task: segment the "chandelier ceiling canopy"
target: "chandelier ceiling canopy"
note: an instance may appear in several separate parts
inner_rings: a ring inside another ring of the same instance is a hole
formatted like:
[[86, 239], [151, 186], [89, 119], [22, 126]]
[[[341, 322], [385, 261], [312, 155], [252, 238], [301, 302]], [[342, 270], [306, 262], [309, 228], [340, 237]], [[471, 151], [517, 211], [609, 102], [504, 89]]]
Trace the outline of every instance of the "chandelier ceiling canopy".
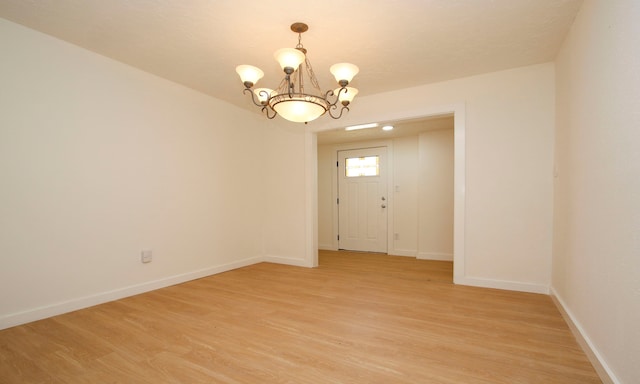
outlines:
[[357, 66], [349, 63], [339, 63], [330, 67], [330, 72], [334, 75], [339, 87], [323, 93], [307, 56], [307, 51], [301, 43], [301, 34], [308, 30], [308, 25], [299, 22], [291, 25], [291, 30], [298, 34], [298, 43], [295, 48], [283, 48], [276, 51], [273, 55], [280, 65], [285, 75], [276, 89], [264, 88], [253, 88], [260, 79], [264, 76], [264, 72], [255, 66], [247, 65], [239, 65], [236, 69], [245, 87], [243, 92], [251, 94], [252, 100], [270, 120], [279, 115], [292, 122], [308, 122], [316, 119], [326, 113], [334, 119], [339, 119], [345, 110], [349, 110], [348, 106], [358, 92], [356, 88], [347, 86], [359, 70]]

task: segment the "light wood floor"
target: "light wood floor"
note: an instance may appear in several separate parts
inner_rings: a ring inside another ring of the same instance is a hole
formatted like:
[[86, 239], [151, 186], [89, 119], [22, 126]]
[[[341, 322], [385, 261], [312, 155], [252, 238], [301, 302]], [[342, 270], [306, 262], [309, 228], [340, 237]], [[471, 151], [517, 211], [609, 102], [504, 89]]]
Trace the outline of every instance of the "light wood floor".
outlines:
[[321, 252], [319, 268], [311, 269], [263, 263], [40, 321], [0, 331], [0, 383], [382, 383], [601, 383], [549, 296], [452, 285], [452, 263], [423, 261], [402, 257], [342, 252]]

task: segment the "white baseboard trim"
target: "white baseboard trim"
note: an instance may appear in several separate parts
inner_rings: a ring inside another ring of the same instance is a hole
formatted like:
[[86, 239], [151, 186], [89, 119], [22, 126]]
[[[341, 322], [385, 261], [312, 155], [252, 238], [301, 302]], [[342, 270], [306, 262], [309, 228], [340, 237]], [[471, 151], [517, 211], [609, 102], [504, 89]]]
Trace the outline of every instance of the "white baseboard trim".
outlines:
[[587, 356], [600, 378], [604, 384], [621, 384], [602, 356], [598, 351], [580, 324], [568, 308], [563, 300], [557, 293], [553, 287], [551, 287], [550, 295], [556, 306], [568, 325], [574, 335], [576, 340]]
[[319, 244], [318, 247], [319, 251], [320, 250], [337, 251], [338, 249], [331, 244]]
[[125, 287], [88, 296], [78, 298], [41, 307], [7, 315], [0, 317], [0, 330], [23, 324], [70, 312], [139, 294], [174, 285], [239, 268], [258, 263], [263, 261], [263, 257], [254, 257], [222, 265], [210, 267], [198, 270], [138, 284]]
[[392, 249], [391, 249], [388, 252], [389, 255], [397, 256], [416, 257], [417, 257], [417, 251], [413, 250]]
[[549, 287], [545, 285], [539, 284], [517, 282], [469, 277], [454, 277], [454, 284], [473, 286], [478, 287], [499, 289], [542, 294], [549, 294]]
[[420, 252], [419, 252], [417, 256], [418, 259], [426, 260], [447, 261], [453, 261], [453, 254], [443, 253]]
[[264, 257], [263, 261], [268, 262], [293, 266], [306, 267], [312, 267], [308, 261], [303, 259], [296, 259], [278, 256], [268, 255]]

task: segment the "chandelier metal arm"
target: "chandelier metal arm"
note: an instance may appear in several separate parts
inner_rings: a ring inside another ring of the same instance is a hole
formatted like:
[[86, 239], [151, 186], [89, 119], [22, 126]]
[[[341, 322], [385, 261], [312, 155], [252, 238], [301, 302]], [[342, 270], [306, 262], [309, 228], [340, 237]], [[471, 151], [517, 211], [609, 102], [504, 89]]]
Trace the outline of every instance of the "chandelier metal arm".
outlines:
[[245, 88], [243, 91], [243, 93], [245, 93], [249, 92], [251, 96], [252, 100], [253, 103], [257, 106], [261, 107], [265, 106], [263, 104], [256, 101], [256, 98], [254, 92], [249, 88]]
[[[249, 88], [245, 88], [242, 93], [247, 93], [247, 91], [251, 94], [252, 102], [257, 106], [262, 107], [261, 111], [266, 115], [268, 119], [273, 119], [277, 116], [277, 112], [270, 107], [267, 102], [261, 103], [257, 102], [256, 99], [255, 93]], [[269, 97], [268, 93], [264, 91], [260, 91], [261, 95], [263, 94], [267, 96], [267, 100]], [[273, 114], [270, 113], [273, 112]]]
[[[340, 100], [340, 95], [344, 93], [348, 92], [346, 86], [343, 86], [339, 89], [337, 94], [335, 94], [333, 90], [328, 90], [325, 94], [324, 99], [327, 100], [329, 107], [335, 107], [338, 103]], [[344, 100], [346, 101], [342, 101], [342, 105], [346, 108], [349, 104], [349, 101]], [[333, 97], [334, 95], [336, 98], [334, 102], [332, 104], [329, 100], [329, 97]]]
[[[267, 105], [266, 105], [262, 108], [262, 112], [266, 115], [268, 119], [273, 119], [277, 116], [277, 112], [271, 108]], [[272, 114], [271, 116], [269, 111], [273, 111], [273, 116]]]
[[[336, 97], [339, 96], [340, 92], [336, 96], [333, 91], [334, 90], [329, 90], [325, 93], [324, 98], [324, 99], [328, 101], [329, 99], [329, 97], [333, 97], [335, 95]], [[335, 102], [330, 104], [331, 105], [335, 105], [337, 103], [338, 99], [337, 97]]]
[[295, 93], [295, 85], [291, 80], [291, 75], [289, 74], [286, 75], [287, 90], [289, 98], [293, 98], [293, 93]]
[[345, 110], [349, 111], [349, 108], [346, 106], [342, 106], [341, 110], [340, 108], [340, 112], [336, 117], [331, 111], [337, 109], [337, 105], [334, 103], [329, 107], [328, 112], [329, 116], [334, 119], [339, 119], [342, 115], [344, 111]]
[[[347, 101], [342, 101], [342, 108], [340, 108], [340, 114], [334, 115], [333, 111], [337, 110], [338, 106], [337, 105], [340, 99], [340, 94], [347, 92], [346, 86], [343, 86], [339, 89], [336, 95], [333, 90], [330, 90], [325, 93], [324, 99], [329, 102], [328, 109], [328, 113], [331, 118], [335, 119], [339, 119], [342, 115], [345, 110], [349, 112], [349, 108], [346, 106], [350, 103]], [[333, 97], [334, 96], [337, 98], [331, 104], [329, 101], [329, 97]]]

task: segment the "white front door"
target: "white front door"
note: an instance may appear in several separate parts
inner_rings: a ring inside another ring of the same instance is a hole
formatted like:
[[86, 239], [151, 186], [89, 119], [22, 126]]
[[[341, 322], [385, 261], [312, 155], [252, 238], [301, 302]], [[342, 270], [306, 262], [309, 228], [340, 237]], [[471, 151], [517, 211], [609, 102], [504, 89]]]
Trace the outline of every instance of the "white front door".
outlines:
[[339, 224], [338, 237], [339, 249], [387, 253], [387, 208], [388, 204], [386, 166], [386, 147], [376, 147], [363, 149], [338, 151], [338, 206]]

